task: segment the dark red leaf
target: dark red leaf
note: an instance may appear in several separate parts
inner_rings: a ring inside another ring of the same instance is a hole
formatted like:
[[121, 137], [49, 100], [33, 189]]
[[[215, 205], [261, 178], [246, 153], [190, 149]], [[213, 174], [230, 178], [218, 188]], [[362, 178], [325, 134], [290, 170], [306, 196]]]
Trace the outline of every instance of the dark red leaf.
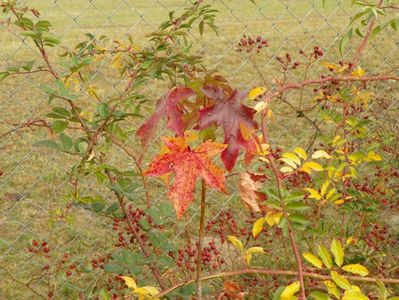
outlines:
[[168, 93], [168, 95], [161, 100], [158, 104], [156, 110], [149, 118], [145, 123], [140, 126], [136, 133], [141, 140], [144, 145], [148, 144], [148, 143], [153, 137], [156, 125], [165, 114], [167, 118], [167, 127], [175, 132], [179, 136], [184, 136], [184, 129], [183, 114], [178, 104], [182, 100], [193, 95], [195, 93], [190, 88], [180, 87], [176, 87]]
[[222, 159], [227, 170], [231, 171], [235, 164], [241, 148], [247, 150], [246, 161], [251, 160], [253, 152], [256, 152], [256, 136], [253, 134], [258, 127], [257, 123], [253, 119], [255, 110], [242, 104], [248, 92], [235, 90], [230, 94], [221, 88], [213, 86], [206, 86], [203, 90], [204, 95], [213, 100], [214, 104], [201, 110], [198, 125], [198, 129], [203, 129], [213, 125], [222, 126], [224, 131], [224, 143], [229, 145], [222, 153]]

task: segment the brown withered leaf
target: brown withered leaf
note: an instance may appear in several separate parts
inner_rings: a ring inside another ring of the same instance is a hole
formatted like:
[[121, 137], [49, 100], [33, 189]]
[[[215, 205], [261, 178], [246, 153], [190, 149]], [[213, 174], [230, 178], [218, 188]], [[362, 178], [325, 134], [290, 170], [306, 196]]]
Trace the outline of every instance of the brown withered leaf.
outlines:
[[251, 211], [256, 213], [261, 211], [260, 202], [266, 200], [266, 195], [257, 190], [262, 187], [262, 182], [267, 181], [267, 177], [263, 175], [259, 175], [248, 173], [250, 172], [240, 173], [239, 177], [238, 192], [246, 207], [248, 207]]
[[244, 299], [244, 292], [242, 287], [237, 283], [232, 281], [226, 280], [223, 285], [224, 287], [225, 293], [224, 291], [224, 296], [228, 297], [228, 299], [232, 299], [239, 300]]

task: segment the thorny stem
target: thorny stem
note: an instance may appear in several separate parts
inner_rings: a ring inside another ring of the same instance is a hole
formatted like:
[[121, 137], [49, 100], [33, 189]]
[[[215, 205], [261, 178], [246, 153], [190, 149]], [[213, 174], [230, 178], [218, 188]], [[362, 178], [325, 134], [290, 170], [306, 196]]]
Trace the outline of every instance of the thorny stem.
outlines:
[[[280, 201], [280, 205], [285, 219], [287, 223], [288, 233], [289, 238], [292, 250], [293, 249], [298, 271], [298, 277], [300, 284], [301, 291], [300, 292], [301, 296], [300, 297], [301, 300], [305, 300], [306, 299], [304, 279], [303, 275], [302, 260], [297, 246], [295, 240], [294, 231], [293, 233], [292, 225], [288, 217], [288, 214], [285, 208], [284, 200], [282, 196], [281, 189], [281, 180], [280, 173], [274, 161], [274, 157], [270, 154], [267, 157], [270, 163], [273, 172], [275, 176], [277, 190]], [[262, 114], [261, 121], [263, 140], [264, 143], [269, 143], [268, 134], [266, 125], [266, 121], [267, 109]]]
[[206, 198], [206, 188], [205, 181], [206, 180], [202, 179], [201, 184], [201, 194], [200, 215], [200, 220], [199, 233], [197, 251], [196, 275], [197, 291], [197, 299], [200, 300], [202, 299], [202, 290], [201, 273], [201, 269], [202, 247], [202, 243], [204, 232], [205, 214], [206, 202], [205, 204]]
[[[251, 268], [245, 268], [247, 269], [236, 270], [218, 273], [202, 277], [200, 281], [204, 281], [219, 278], [235, 276], [246, 274], [258, 274], [271, 275], [294, 276], [298, 276], [298, 271], [284, 270], [273, 269]], [[358, 276], [350, 276], [340, 275], [350, 281], [376, 283], [374, 282], [380, 281], [386, 284], [399, 284], [399, 279], [389, 278], [364, 277]], [[165, 296], [171, 292], [181, 287], [191, 284], [195, 282], [195, 280], [188, 280], [188, 281], [177, 284], [161, 292], [157, 295], [155, 295], [156, 298], [160, 298]], [[303, 272], [304, 277], [312, 278], [322, 280], [332, 280], [332, 277], [328, 275], [323, 275], [315, 273], [309, 272]]]

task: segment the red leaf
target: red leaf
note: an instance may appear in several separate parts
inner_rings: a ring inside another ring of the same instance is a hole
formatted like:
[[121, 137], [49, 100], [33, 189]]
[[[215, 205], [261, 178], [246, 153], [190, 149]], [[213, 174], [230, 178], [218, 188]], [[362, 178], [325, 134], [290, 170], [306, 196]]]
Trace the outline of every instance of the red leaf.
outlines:
[[170, 91], [167, 96], [162, 99], [157, 105], [157, 109], [149, 118], [145, 123], [140, 126], [136, 133], [139, 137], [144, 145], [148, 144], [148, 143], [152, 138], [154, 134], [155, 128], [160, 119], [165, 115], [167, 116], [167, 127], [175, 132], [179, 136], [184, 136], [184, 125], [182, 117], [182, 112], [178, 104], [181, 100], [188, 97], [193, 95], [194, 93], [190, 88], [178, 87]]
[[246, 161], [250, 160], [255, 148], [255, 138], [254, 132], [258, 127], [257, 123], [253, 120], [255, 110], [242, 104], [242, 100], [246, 97], [247, 92], [235, 90], [232, 94], [228, 94], [222, 88], [213, 86], [207, 86], [202, 90], [206, 96], [214, 101], [214, 104], [201, 110], [198, 126], [201, 130], [212, 125], [223, 126], [224, 134], [224, 143], [229, 145], [222, 153], [222, 159], [227, 170], [231, 171], [235, 164], [241, 148], [243, 148], [247, 150]]
[[198, 177], [202, 177], [208, 185], [221, 191], [225, 191], [225, 178], [223, 170], [212, 163], [213, 157], [225, 149], [226, 145], [213, 142], [209, 140], [192, 150], [186, 143], [185, 138], [165, 138], [164, 142], [170, 151], [169, 153], [163, 154], [156, 157], [150, 165], [144, 175], [153, 176], [160, 176], [171, 172], [175, 173], [174, 183], [169, 190], [169, 198], [173, 203], [177, 213], [177, 217], [181, 218], [188, 206], [194, 199], [195, 183]]

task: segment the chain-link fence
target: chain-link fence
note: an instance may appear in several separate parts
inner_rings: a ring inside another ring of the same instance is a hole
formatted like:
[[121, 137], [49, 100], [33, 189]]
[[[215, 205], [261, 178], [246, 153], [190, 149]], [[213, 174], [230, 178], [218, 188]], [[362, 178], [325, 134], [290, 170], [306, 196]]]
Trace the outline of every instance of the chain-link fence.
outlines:
[[[30, 289], [46, 284], [43, 280], [43, 261], [34, 259], [34, 255], [27, 250], [33, 239], [48, 241], [51, 251], [60, 257], [68, 252], [70, 264], [75, 263], [84, 270], [91, 260], [108, 252], [113, 246], [112, 220], [77, 206], [67, 208], [70, 187], [69, 174], [74, 159], [45, 148], [35, 146], [35, 142], [47, 138], [47, 131], [34, 128], [18, 132], [19, 126], [32, 120], [43, 119], [48, 110], [46, 96], [39, 85], [48, 78], [40, 74], [28, 74], [21, 77], [15, 77], [0, 82], [0, 134], [13, 131], [0, 139], [0, 169], [2, 173], [0, 184], [0, 293], [2, 299], [25, 299], [30, 295], [37, 297]], [[350, 0], [323, 1], [315, 0], [261, 0], [257, 1], [213, 0], [208, 2], [220, 11], [217, 15], [218, 35], [208, 30], [202, 38], [196, 30], [190, 31], [195, 50], [205, 57], [207, 65], [219, 70], [238, 88], [245, 88], [264, 85], [262, 77], [271, 82], [280, 71], [276, 62], [276, 56], [290, 52], [295, 60], [299, 58], [299, 50], [308, 51], [317, 45], [326, 52], [325, 60], [335, 62], [340, 58], [337, 45], [340, 37], [347, 31], [351, 16], [359, 9], [350, 5]], [[128, 33], [140, 44], [145, 42], [145, 34], [154, 31], [171, 10], [182, 10], [191, 1], [175, 0], [93, 0], [87, 1], [65, 0], [52, 0], [38, 1], [21, 1], [39, 10], [43, 19], [50, 20], [54, 26], [54, 31], [66, 47], [75, 44], [88, 32], [97, 36], [106, 35], [109, 39], [126, 40]], [[289, 148], [295, 145], [302, 145], [312, 136], [311, 125], [281, 104], [274, 109], [276, 122], [271, 125], [271, 138]], [[362, 62], [364, 68], [379, 72], [396, 67], [399, 57], [399, 36], [397, 32], [386, 30], [377, 36], [368, 47]], [[0, 27], [0, 68], [11, 66], [22, 61], [39, 60], [39, 53], [28, 39], [21, 36], [15, 29], [3, 23]], [[236, 51], [236, 47], [243, 34], [254, 36], [260, 35], [268, 40], [270, 46], [258, 55], [255, 62], [262, 74], [254, 70], [252, 58]], [[59, 276], [57, 291], [72, 290], [76, 294], [91, 295], [102, 272], [89, 276], [83, 273], [79, 280], [72, 281], [66, 276]], [[86, 84], [95, 84], [100, 94], [108, 94], [118, 90], [125, 83], [115, 74], [102, 73], [98, 71]], [[386, 110], [378, 112], [382, 123], [389, 120], [392, 131], [398, 130], [398, 94], [389, 83], [385, 89], [389, 96]], [[235, 192], [225, 196], [212, 192], [210, 198], [215, 214], [229, 207], [238, 200]], [[80, 193], [100, 196], [105, 199], [113, 199], [112, 193], [90, 181], [83, 180], [83, 187]], [[155, 204], [166, 199], [166, 189], [162, 187], [162, 182], [153, 180], [151, 187]], [[119, 148], [112, 155], [114, 164], [134, 169], [134, 165]], [[194, 205], [184, 223], [190, 224], [197, 219], [198, 205]], [[149, 93], [157, 100], [165, 91], [162, 87], [148, 87]], [[158, 153], [159, 145], [157, 141], [149, 148], [148, 158]], [[301, 73], [291, 72], [288, 81], [301, 81]], [[133, 148], [137, 145], [136, 137], [131, 136], [125, 146]], [[176, 235], [175, 240], [184, 232], [186, 227], [183, 223]], [[347, 56], [352, 58], [354, 46], [348, 46]], [[57, 47], [50, 52], [50, 57], [56, 59]], [[318, 73], [310, 71], [309, 78]], [[232, 192], [234, 182], [230, 182]], [[59, 293], [57, 299], [63, 298]]]

